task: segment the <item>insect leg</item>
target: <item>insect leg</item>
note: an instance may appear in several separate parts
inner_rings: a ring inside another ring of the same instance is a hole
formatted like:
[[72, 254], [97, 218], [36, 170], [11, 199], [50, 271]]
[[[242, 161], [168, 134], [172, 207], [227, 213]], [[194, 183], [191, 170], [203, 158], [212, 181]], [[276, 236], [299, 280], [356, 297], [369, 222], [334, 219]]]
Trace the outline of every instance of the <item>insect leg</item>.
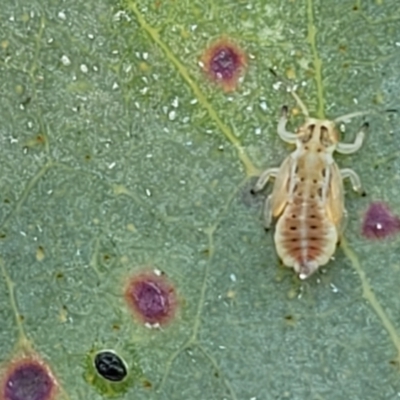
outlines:
[[279, 168], [270, 168], [262, 172], [254, 187], [251, 191], [254, 194], [260, 191], [264, 188], [268, 181], [271, 177], [275, 178], [278, 174]]
[[354, 143], [338, 143], [336, 149], [336, 151], [342, 154], [350, 154], [355, 152], [359, 150], [362, 145], [363, 142], [365, 137], [365, 133], [368, 127], [368, 123], [364, 123], [359, 131], [356, 136]]
[[349, 178], [353, 187], [353, 190], [357, 192], [362, 194], [363, 192], [362, 188], [361, 181], [357, 173], [353, 170], [349, 168], [345, 168], [340, 170], [341, 175], [342, 179], [344, 179]]
[[269, 195], [266, 199], [264, 206], [263, 212], [264, 228], [268, 231], [270, 227], [272, 222], [272, 206], [271, 201], [272, 195]]
[[283, 140], [288, 143], [293, 144], [295, 143], [297, 139], [297, 135], [293, 133], [286, 131], [288, 108], [287, 106], [282, 106], [281, 116], [278, 123], [278, 134], [282, 140]]
[[348, 213], [346, 209], [344, 209], [343, 212], [342, 219], [340, 222], [339, 228], [338, 231], [338, 244], [340, 243], [342, 236], [347, 226], [348, 222]]
[[334, 119], [335, 124], [337, 124], [340, 122], [347, 122], [351, 120], [352, 118], [369, 114], [372, 112], [368, 111], [359, 111], [361, 112], [356, 112], [344, 115]]

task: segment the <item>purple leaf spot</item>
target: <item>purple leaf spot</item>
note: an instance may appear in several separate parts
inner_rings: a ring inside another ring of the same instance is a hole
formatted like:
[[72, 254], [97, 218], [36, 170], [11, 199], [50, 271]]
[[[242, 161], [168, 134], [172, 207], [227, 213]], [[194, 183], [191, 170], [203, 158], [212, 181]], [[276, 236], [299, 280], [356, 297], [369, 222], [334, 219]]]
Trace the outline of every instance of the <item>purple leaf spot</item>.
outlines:
[[128, 304], [133, 310], [134, 314], [145, 323], [156, 324], [164, 324], [174, 315], [177, 304], [176, 296], [174, 288], [166, 279], [163, 275], [159, 276], [151, 272], [144, 272], [132, 277], [129, 282], [125, 292], [125, 298]]
[[364, 236], [370, 239], [382, 239], [388, 236], [392, 235], [396, 233], [400, 230], [400, 218], [392, 213], [387, 205], [381, 202], [377, 202], [371, 204], [365, 215], [362, 228], [362, 232]]
[[16, 366], [6, 380], [4, 389], [4, 396], [5, 400], [49, 400], [51, 397], [55, 386], [52, 378], [46, 368], [36, 362], [30, 362], [28, 363], [22, 363]]
[[139, 283], [133, 288], [132, 295], [137, 307], [140, 312], [147, 320], [151, 321], [155, 321], [163, 317], [167, 314], [169, 307], [169, 303], [168, 294], [159, 286], [154, 282], [148, 281], [150, 282], [143, 282]]
[[247, 59], [245, 54], [242, 49], [235, 44], [228, 38], [221, 38], [204, 51], [204, 52], [201, 58], [204, 70], [210, 78], [220, 84], [224, 90], [231, 91], [235, 89], [239, 79], [247, 63]]
[[217, 50], [211, 59], [210, 64], [210, 69], [216, 78], [219, 79], [229, 80], [233, 78], [239, 67], [240, 69], [240, 59], [238, 54], [231, 47], [223, 46]]

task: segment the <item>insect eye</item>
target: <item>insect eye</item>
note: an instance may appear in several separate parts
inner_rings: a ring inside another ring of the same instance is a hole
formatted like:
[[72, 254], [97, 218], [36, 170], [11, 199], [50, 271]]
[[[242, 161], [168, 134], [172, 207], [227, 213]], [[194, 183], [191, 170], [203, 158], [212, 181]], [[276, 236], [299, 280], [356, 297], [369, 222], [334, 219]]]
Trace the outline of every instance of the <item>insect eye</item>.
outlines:
[[333, 142], [329, 134], [329, 131], [327, 127], [322, 125], [320, 129], [321, 129], [321, 133], [320, 140], [322, 145], [325, 146], [329, 146], [333, 145]]
[[300, 133], [302, 143], [307, 143], [311, 138], [313, 134], [315, 128], [315, 124], [311, 124], [305, 127], [306, 128], [301, 129], [299, 133]]
[[307, 126], [305, 134], [304, 141], [305, 142], [309, 141], [314, 133], [315, 129], [315, 124], [311, 124]]

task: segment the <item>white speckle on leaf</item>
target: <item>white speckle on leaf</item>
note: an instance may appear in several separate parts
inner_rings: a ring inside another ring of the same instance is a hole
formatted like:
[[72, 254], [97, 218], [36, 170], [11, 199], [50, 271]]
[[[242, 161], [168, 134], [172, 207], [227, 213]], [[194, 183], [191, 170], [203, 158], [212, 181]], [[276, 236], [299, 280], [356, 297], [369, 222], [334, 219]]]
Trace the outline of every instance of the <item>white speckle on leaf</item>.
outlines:
[[198, 100], [195, 98], [191, 100], [190, 103], [190, 104], [195, 105], [193, 104], [197, 104]]
[[115, 90], [119, 88], [119, 86], [117, 82], [114, 82], [112, 86], [112, 89]]
[[86, 73], [88, 72], [88, 68], [86, 64], [81, 64], [80, 67], [80, 69], [82, 73]]
[[145, 51], [142, 55], [143, 60], [147, 60], [148, 59], [148, 55], [150, 55], [146, 52]]
[[172, 106], [176, 108], [179, 106], [179, 101], [178, 97], [175, 97], [172, 102]]
[[191, 24], [190, 29], [192, 32], [196, 30], [197, 29], [197, 25], [195, 24], [193, 25], [192, 26]]
[[141, 89], [140, 92], [141, 94], [145, 95], [148, 91], [148, 87], [145, 87]]
[[93, 71], [97, 72], [99, 69], [95, 64], [92, 68], [93, 70]]
[[146, 158], [150, 159], [151, 158], [154, 156], [150, 153], [148, 153], [147, 155], [146, 153]]
[[64, 66], [68, 66], [72, 63], [71, 62], [68, 56], [64, 55], [61, 57], [61, 61]]
[[109, 169], [113, 169], [115, 167], [116, 163], [117, 162], [113, 162], [109, 164], [108, 167]]
[[15, 137], [10, 136], [10, 142], [11, 144], [16, 143], [18, 143], [18, 139], [14, 138]]
[[94, 39], [94, 35], [90, 33], [87, 35], [89, 39], [93, 40]]
[[138, 109], [140, 109], [140, 105], [137, 101], [135, 102], [134, 103], [135, 107]]
[[260, 104], [260, 108], [264, 111], [267, 111], [268, 109], [267, 103], [264, 101], [263, 100]]
[[64, 10], [63, 10], [59, 12], [58, 13], [58, 18], [62, 20], [66, 20], [66, 18], [67, 18]]
[[353, 100], [354, 104], [358, 105], [358, 99], [357, 98], [353, 98]]
[[182, 121], [182, 122], [186, 124], [187, 123], [190, 121], [190, 118], [187, 116], [183, 118]]
[[119, 10], [113, 17], [114, 21], [119, 22], [123, 17], [126, 21], [130, 21], [131, 19], [124, 10]]
[[232, 282], [236, 282], [237, 281], [236, 276], [235, 274], [231, 273], [230, 275], [230, 279]]
[[338, 293], [339, 291], [339, 290], [335, 285], [331, 283], [330, 286], [333, 293]]
[[32, 121], [28, 121], [27, 125], [29, 129], [32, 129], [33, 127], [33, 122]]
[[151, 191], [150, 190], [146, 188], [145, 191], [147, 196], [150, 197], [151, 195]]
[[153, 271], [155, 275], [160, 276], [162, 275], [162, 271], [156, 268], [154, 268]]
[[256, 127], [258, 128], [255, 128], [255, 133], [256, 135], [260, 135], [262, 131], [260, 127]]
[[180, 180], [179, 183], [183, 185], [187, 184], [186, 183], [186, 181], [184, 180]]
[[150, 324], [152, 323], [146, 322], [145, 325], [146, 328], [151, 329], [156, 329], [160, 328], [160, 324], [158, 323]]
[[54, 42], [54, 38], [49, 38], [47, 41], [48, 44], [52, 44]]
[[168, 117], [170, 120], [175, 120], [176, 116], [176, 112], [177, 111], [173, 110], [169, 112]]
[[25, 237], [27, 236], [25, 232], [24, 231], [20, 231], [20, 234]]
[[204, 68], [204, 63], [201, 61], [199, 61], [198, 64], [201, 68]]
[[246, 107], [246, 111], [251, 112], [253, 111], [253, 107], [250, 105]]

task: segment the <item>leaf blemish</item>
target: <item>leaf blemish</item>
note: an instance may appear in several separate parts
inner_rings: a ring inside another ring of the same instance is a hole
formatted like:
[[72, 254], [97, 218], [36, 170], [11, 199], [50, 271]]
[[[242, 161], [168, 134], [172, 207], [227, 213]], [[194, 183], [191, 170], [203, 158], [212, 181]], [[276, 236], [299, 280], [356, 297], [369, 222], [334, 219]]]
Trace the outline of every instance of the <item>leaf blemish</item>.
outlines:
[[400, 231], [400, 218], [392, 213], [387, 205], [381, 202], [372, 203], [365, 214], [362, 228], [362, 232], [365, 237], [369, 239], [382, 239], [388, 236], [396, 234]]
[[247, 65], [247, 59], [243, 50], [241, 49], [228, 38], [221, 38], [215, 42], [208, 48], [204, 52], [201, 58], [201, 64], [208, 77], [213, 81], [219, 84], [227, 92], [235, 90], [237, 86], [239, 79], [242, 75]]
[[57, 384], [48, 367], [43, 362], [31, 357], [25, 357], [11, 362], [6, 370], [1, 387], [2, 399], [7, 400], [33, 399], [36, 400], [54, 400], [57, 389]]
[[178, 304], [176, 292], [174, 287], [164, 274], [156, 273], [150, 270], [147, 270], [136, 274], [130, 277], [126, 286], [124, 295], [126, 303], [133, 313], [134, 317], [144, 324], [149, 327], [157, 327], [169, 323], [176, 314]]

